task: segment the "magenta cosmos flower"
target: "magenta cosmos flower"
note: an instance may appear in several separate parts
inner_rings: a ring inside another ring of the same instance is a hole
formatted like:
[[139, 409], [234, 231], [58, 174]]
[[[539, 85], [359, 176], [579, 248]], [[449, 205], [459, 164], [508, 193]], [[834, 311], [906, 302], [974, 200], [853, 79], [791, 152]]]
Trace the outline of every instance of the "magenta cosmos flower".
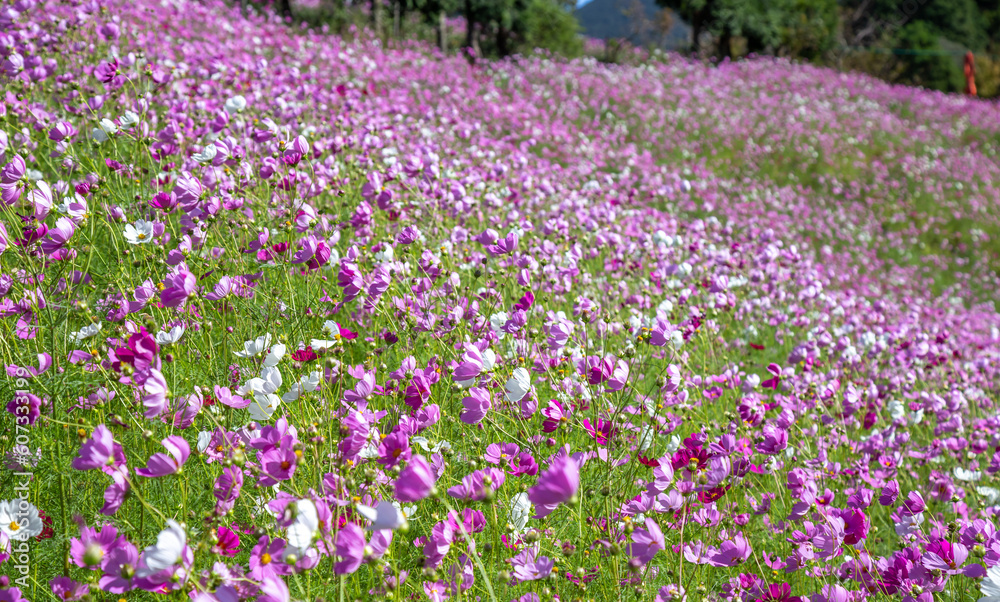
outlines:
[[217, 535], [218, 539], [218, 543], [214, 546], [213, 550], [222, 555], [231, 557], [235, 556], [239, 553], [240, 541], [238, 534], [226, 527], [219, 527]]

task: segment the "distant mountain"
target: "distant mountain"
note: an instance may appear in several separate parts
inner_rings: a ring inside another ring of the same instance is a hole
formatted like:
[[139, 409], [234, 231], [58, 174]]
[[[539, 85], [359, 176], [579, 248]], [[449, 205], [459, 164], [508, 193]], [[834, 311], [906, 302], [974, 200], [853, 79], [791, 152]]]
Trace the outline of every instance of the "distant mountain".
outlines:
[[691, 33], [690, 27], [675, 13], [670, 12], [671, 22], [670, 27], [664, 33], [660, 15], [661, 8], [657, 5], [655, 0], [591, 0], [584, 5], [577, 8], [575, 12], [584, 34], [591, 38], [606, 39], [616, 38], [625, 39], [637, 45], [651, 44], [668, 49], [685, 48], [688, 44]]

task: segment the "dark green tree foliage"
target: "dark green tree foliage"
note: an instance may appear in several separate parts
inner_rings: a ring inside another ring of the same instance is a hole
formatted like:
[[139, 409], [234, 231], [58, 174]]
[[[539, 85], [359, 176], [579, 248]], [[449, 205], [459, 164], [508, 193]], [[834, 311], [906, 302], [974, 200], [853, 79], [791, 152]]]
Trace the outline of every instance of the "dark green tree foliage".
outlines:
[[913, 54], [903, 55], [903, 69], [898, 79], [903, 82], [944, 91], [961, 91], [964, 85], [963, 74], [959, 61], [953, 56], [944, 54], [941, 44], [941, 36], [927, 21], [917, 20], [904, 25], [897, 37], [897, 43]]
[[[484, 55], [502, 57], [517, 53], [529, 52], [537, 48], [545, 49], [573, 57], [582, 51], [582, 42], [578, 36], [580, 26], [571, 12], [572, 7], [561, 0], [454, 0], [456, 12], [465, 17], [467, 23], [466, 46]], [[425, 4], [420, 6], [421, 12], [439, 10], [436, 6], [445, 6], [445, 10], [449, 10], [448, 0], [425, 0]]]
[[551, 0], [530, 0], [528, 9], [524, 16], [525, 45], [528, 50], [539, 48], [546, 49], [562, 55], [572, 57], [580, 55], [583, 50], [583, 44], [579, 34], [579, 23], [567, 8]]
[[691, 25], [695, 50], [703, 50], [702, 41], [705, 33], [710, 34], [721, 56], [732, 56], [732, 40], [737, 37], [745, 39], [747, 52], [783, 54], [808, 58], [817, 57], [832, 47], [838, 23], [838, 8], [835, 0], [656, 0], [661, 6], [672, 9]]
[[982, 52], [989, 49], [1000, 33], [989, 24], [998, 16], [996, 0], [991, 2], [971, 0], [913, 0], [909, 2], [900, 2], [893, 0], [847, 0], [844, 4], [844, 29], [847, 42], [854, 45], [894, 48], [899, 66], [896, 77], [898, 81], [956, 93], [964, 88], [961, 64], [964, 51]]

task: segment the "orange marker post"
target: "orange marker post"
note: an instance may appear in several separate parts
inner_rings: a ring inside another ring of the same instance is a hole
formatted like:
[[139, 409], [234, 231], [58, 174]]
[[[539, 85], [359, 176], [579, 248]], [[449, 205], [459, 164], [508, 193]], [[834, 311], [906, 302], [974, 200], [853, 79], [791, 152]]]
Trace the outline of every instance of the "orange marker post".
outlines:
[[965, 54], [964, 69], [964, 73], [966, 81], [965, 94], [972, 96], [976, 96], [977, 94], [975, 79], [975, 72], [974, 57], [973, 53], [970, 51]]

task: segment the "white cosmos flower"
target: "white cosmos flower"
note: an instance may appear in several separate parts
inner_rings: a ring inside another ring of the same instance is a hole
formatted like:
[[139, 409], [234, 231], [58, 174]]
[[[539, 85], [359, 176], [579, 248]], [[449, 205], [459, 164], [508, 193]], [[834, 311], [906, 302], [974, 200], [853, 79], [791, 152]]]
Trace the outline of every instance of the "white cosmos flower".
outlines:
[[493, 350], [487, 349], [481, 353], [483, 370], [486, 371], [492, 371], [495, 365], [496, 360], [496, 356]]
[[237, 390], [238, 395], [259, 394], [268, 395], [276, 393], [283, 381], [280, 371], [274, 367], [266, 367], [262, 368], [260, 377], [251, 378]]
[[154, 230], [154, 224], [145, 220], [140, 219], [133, 223], [126, 225], [124, 232], [124, 236], [127, 242], [131, 244], [147, 244], [153, 240]]
[[532, 514], [532, 505], [526, 492], [521, 492], [514, 496], [511, 502], [509, 521], [510, 525], [514, 528], [515, 533], [522, 533], [527, 525], [528, 520]]
[[671, 334], [670, 339], [671, 344], [674, 349], [678, 350], [684, 345], [684, 341], [682, 333], [678, 330], [674, 330]]
[[331, 348], [337, 344], [337, 341], [333, 340], [312, 339], [310, 345], [314, 351], [318, 350]]
[[356, 505], [357, 512], [373, 523], [367, 528], [370, 530], [394, 530], [403, 527], [407, 522], [405, 517], [400, 508], [388, 501], [381, 501], [375, 508], [361, 504]]
[[186, 544], [186, 534], [179, 524], [171, 519], [167, 519], [167, 528], [159, 533], [156, 544], [146, 547], [142, 554], [145, 561], [145, 567], [139, 568], [136, 572], [136, 576], [141, 578], [150, 576], [172, 566], [180, 560]]
[[218, 152], [217, 146], [213, 143], [205, 146], [201, 152], [192, 155], [192, 158], [196, 161], [203, 164], [212, 162], [212, 161], [216, 156]]
[[83, 327], [78, 331], [70, 332], [70, 338], [74, 340], [74, 342], [78, 343], [88, 338], [95, 336], [102, 330], [102, 323], [94, 323]]
[[247, 105], [247, 101], [245, 97], [241, 95], [235, 95], [224, 102], [224, 110], [230, 114], [243, 112]]
[[955, 466], [953, 470], [954, 477], [958, 480], [962, 481], [971, 482], [979, 481], [982, 477], [982, 472], [969, 470], [958, 466]]
[[295, 503], [296, 511], [296, 516], [293, 523], [287, 528], [287, 542], [289, 547], [294, 549], [291, 553], [295, 553], [299, 558], [310, 547], [319, 527], [319, 522], [317, 510], [313, 502], [308, 499], [300, 499]]
[[198, 434], [197, 441], [197, 448], [199, 452], [204, 453], [207, 449], [210, 443], [212, 437], [212, 433], [206, 431], [202, 431]]
[[506, 334], [502, 329], [502, 328], [509, 318], [509, 315], [505, 312], [497, 312], [499, 313], [492, 314], [490, 318], [491, 329], [497, 334], [498, 339], [502, 340]]
[[643, 424], [641, 430], [638, 442], [638, 448], [639, 452], [644, 453], [650, 448], [654, 440], [655, 432], [649, 425]]
[[907, 414], [906, 409], [900, 401], [894, 399], [886, 406], [893, 420], [899, 420], [905, 418]]
[[286, 352], [286, 346], [279, 343], [270, 348], [263, 362], [263, 367], [272, 367], [278, 364]]
[[530, 388], [530, 376], [527, 370], [523, 367], [519, 367], [514, 370], [512, 375], [505, 385], [506, 395], [506, 399], [512, 403], [517, 403], [527, 394]]
[[172, 327], [169, 331], [161, 331], [157, 333], [155, 339], [158, 344], [162, 346], [176, 343], [181, 337], [185, 331], [185, 328], [181, 325]]
[[299, 382], [292, 385], [290, 390], [282, 396], [282, 400], [287, 403], [297, 400], [299, 396], [305, 393], [315, 391], [319, 388], [322, 377], [322, 372], [318, 371], [302, 376]]
[[996, 565], [987, 569], [986, 578], [981, 582], [980, 586], [983, 597], [979, 598], [977, 602], [1000, 602], [1000, 565]]
[[281, 398], [274, 394], [255, 394], [253, 402], [248, 407], [249, 413], [252, 420], [261, 422], [268, 421], [281, 404]]
[[392, 245], [385, 245], [379, 252], [374, 255], [376, 261], [380, 263], [385, 263], [392, 262], [394, 258], [394, 251]]
[[270, 346], [271, 336], [268, 332], [266, 334], [253, 340], [244, 342], [244, 350], [242, 351], [235, 352], [236, 357], [247, 358], [254, 357], [262, 352]]
[[32, 504], [22, 499], [0, 501], [0, 531], [13, 541], [24, 541], [37, 536], [42, 532], [44, 526], [40, 517], [38, 509]]
[[403, 513], [404, 517], [408, 520], [416, 515], [417, 509], [417, 505], [410, 504], [406, 506], [401, 506], [397, 501], [392, 503]]
[[433, 453], [439, 453], [443, 450], [448, 450], [452, 449], [450, 442], [443, 440], [431, 446], [429, 440], [425, 437], [419, 435], [410, 438], [410, 443], [420, 446], [423, 451], [429, 451]]
[[125, 111], [123, 116], [119, 120], [122, 129], [128, 129], [135, 125], [139, 123], [140, 119], [139, 115], [132, 111]]
[[1000, 499], [1000, 490], [992, 487], [982, 486], [976, 486], [976, 491], [983, 499], [986, 506], [995, 506]]
[[96, 142], [101, 143], [107, 141], [110, 137], [118, 131], [118, 128], [112, 120], [104, 118], [100, 121], [98, 127], [93, 129], [91, 133], [92, 137]]

